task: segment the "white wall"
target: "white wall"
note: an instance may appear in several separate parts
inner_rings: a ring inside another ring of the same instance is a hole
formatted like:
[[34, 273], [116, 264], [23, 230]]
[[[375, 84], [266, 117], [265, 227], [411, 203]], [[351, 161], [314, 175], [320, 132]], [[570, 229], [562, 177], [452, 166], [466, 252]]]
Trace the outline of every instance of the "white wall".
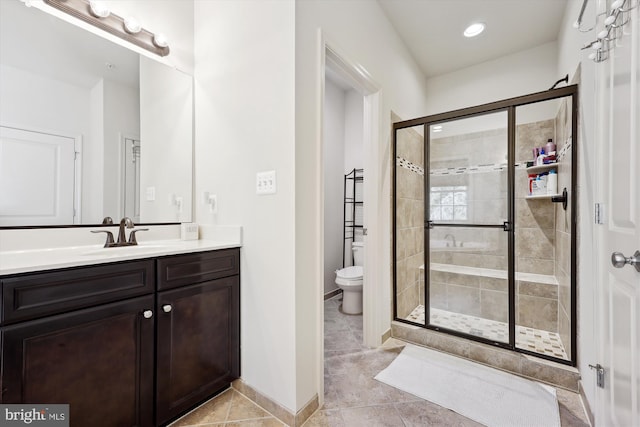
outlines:
[[364, 103], [363, 96], [355, 90], [350, 90], [346, 92], [345, 101], [345, 131], [344, 138], [345, 144], [344, 151], [344, 171], [347, 173], [354, 169], [364, 168], [364, 145], [363, 141], [364, 137], [363, 133], [364, 127], [363, 119], [364, 117]]
[[[562, 76], [558, 75], [557, 58], [557, 42], [552, 42], [540, 46], [460, 70], [427, 79], [428, 107], [423, 116], [440, 113], [547, 90]], [[402, 117], [406, 119], [413, 117]]]
[[[581, 50], [582, 46], [595, 40], [595, 31], [582, 33], [572, 27], [579, 14], [583, 0], [569, 0], [564, 16], [562, 30], [559, 36], [559, 53], [558, 74], [569, 74], [571, 82], [579, 65], [581, 78], [579, 89], [579, 126], [577, 143], [578, 163], [578, 183], [577, 187], [578, 203], [577, 211], [578, 229], [578, 275], [577, 280], [578, 294], [578, 332], [577, 336], [578, 352], [577, 360], [585, 393], [592, 409], [595, 409], [595, 397], [596, 391], [595, 376], [587, 365], [598, 363], [595, 316], [596, 305], [594, 300], [596, 284], [594, 278], [598, 277], [596, 264], [602, 261], [596, 256], [594, 238], [596, 231], [592, 215], [594, 204], [601, 201], [596, 199], [596, 190], [597, 184], [594, 180], [597, 162], [595, 132], [595, 63], [586, 57], [592, 50]], [[585, 12], [583, 20], [585, 29], [592, 27], [595, 20], [596, 2], [590, 2]]]
[[[240, 224], [243, 228], [243, 246], [241, 252], [241, 314], [242, 378], [246, 383], [293, 412], [299, 407], [296, 397], [297, 386], [296, 291], [294, 279], [296, 252], [294, 241], [294, 193], [295, 183], [294, 142], [295, 111], [294, 94], [295, 74], [294, 61], [295, 29], [293, 1], [266, 0], [242, 1], [195, 1], [195, 24], [196, 198], [200, 198], [203, 191], [208, 191], [218, 196], [218, 215], [208, 214], [208, 208], [198, 203], [196, 217], [199, 223]], [[256, 172], [274, 170], [277, 174], [277, 193], [273, 195], [256, 195]], [[314, 318], [313, 307], [304, 314]]]
[[342, 268], [343, 224], [343, 196], [345, 161], [345, 108], [346, 92], [326, 78], [325, 83], [325, 90], [323, 124], [324, 190], [324, 294], [337, 289], [335, 282], [335, 270]]
[[380, 289], [371, 289], [383, 299], [378, 320], [388, 327], [391, 319], [390, 244], [390, 118], [392, 109], [404, 118], [422, 116], [427, 109], [424, 77], [376, 2], [364, 0], [330, 2], [317, 0], [296, 2], [295, 14], [295, 95], [296, 99], [295, 118], [295, 182], [295, 237], [296, 241], [295, 287], [297, 370], [296, 406], [300, 409], [318, 390], [323, 360], [318, 348], [321, 327], [318, 323], [322, 284], [319, 279], [323, 273], [318, 268], [318, 261], [322, 255], [320, 251], [321, 207], [321, 148], [317, 142], [321, 131], [321, 84], [319, 28], [330, 44], [350, 61], [360, 66], [381, 86], [380, 125], [380, 146], [363, 148], [374, 151], [379, 159], [378, 170], [366, 172], [372, 177], [376, 171], [381, 180], [375, 183], [380, 202], [373, 206], [380, 218], [380, 224], [369, 232], [368, 242], [382, 242], [370, 246], [367, 250], [379, 252], [382, 265], [378, 266], [381, 283]]

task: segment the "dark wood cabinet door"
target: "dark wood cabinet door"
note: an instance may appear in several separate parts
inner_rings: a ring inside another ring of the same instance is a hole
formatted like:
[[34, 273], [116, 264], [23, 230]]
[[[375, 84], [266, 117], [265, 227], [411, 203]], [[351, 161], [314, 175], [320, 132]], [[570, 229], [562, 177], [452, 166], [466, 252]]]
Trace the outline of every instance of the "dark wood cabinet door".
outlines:
[[239, 377], [240, 364], [239, 347], [240, 322], [239, 317], [239, 276], [233, 276], [173, 290], [158, 293], [157, 304], [157, 368], [156, 415], [158, 424], [162, 424], [191, 408], [222, 389], [228, 387], [231, 381]]
[[22, 323], [1, 328], [2, 357], [1, 403], [66, 403], [70, 405], [70, 425], [75, 427], [94, 426], [153, 426], [153, 389], [154, 299], [153, 294], [132, 299]]

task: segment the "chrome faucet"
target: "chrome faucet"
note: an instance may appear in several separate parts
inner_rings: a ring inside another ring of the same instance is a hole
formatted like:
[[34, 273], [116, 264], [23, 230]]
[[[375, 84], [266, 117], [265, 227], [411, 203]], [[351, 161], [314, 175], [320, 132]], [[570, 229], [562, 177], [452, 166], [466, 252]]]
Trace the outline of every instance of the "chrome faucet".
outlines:
[[136, 238], [136, 232], [141, 231], [148, 231], [148, 228], [134, 229], [129, 234], [129, 240], [127, 241], [125, 232], [125, 228], [131, 229], [134, 228], [134, 224], [132, 220], [128, 217], [124, 217], [120, 222], [119, 227], [117, 243], [114, 239], [112, 232], [108, 230], [92, 230], [91, 233], [99, 233], [103, 232], [107, 234], [107, 238], [104, 247], [106, 248], [111, 247], [132, 246], [138, 244]]
[[[444, 236], [444, 240], [446, 241], [449, 237], [451, 238], [452, 246], [452, 247], [456, 247], [456, 243], [455, 236], [449, 233]], [[448, 247], [449, 247], [448, 243], [447, 246]]]

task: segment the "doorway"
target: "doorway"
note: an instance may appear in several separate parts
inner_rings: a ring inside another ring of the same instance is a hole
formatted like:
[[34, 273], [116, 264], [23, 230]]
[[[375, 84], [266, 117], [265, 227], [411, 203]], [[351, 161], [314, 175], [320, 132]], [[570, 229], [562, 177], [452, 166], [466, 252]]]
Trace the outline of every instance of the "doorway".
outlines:
[[[378, 192], [380, 172], [380, 89], [365, 70], [328, 43], [321, 34], [320, 40], [321, 54], [320, 62], [319, 87], [322, 94], [320, 124], [322, 130], [324, 126], [325, 76], [327, 71], [336, 74], [351, 88], [359, 94], [361, 105], [361, 122], [359, 126], [361, 134], [362, 168], [365, 176], [361, 188], [363, 201], [372, 208], [362, 210], [362, 225], [360, 237], [364, 242], [364, 277], [366, 277], [366, 290], [363, 290], [362, 313], [362, 332], [358, 340], [358, 346], [374, 347], [381, 344], [383, 332], [388, 328], [388, 320], [375, 315], [381, 312], [384, 302], [384, 291], [378, 288], [382, 285], [381, 274], [382, 230], [378, 227], [380, 211], [380, 196]], [[321, 217], [319, 235], [319, 257], [317, 269], [320, 274], [318, 282], [318, 360], [324, 361], [325, 313], [325, 283], [335, 282], [336, 274], [332, 269], [325, 273], [325, 248], [329, 242], [325, 240], [325, 218], [328, 214], [330, 207], [325, 199], [325, 177], [324, 140], [324, 130], [319, 133], [317, 141], [318, 153], [321, 158], [320, 164], [321, 202]], [[341, 184], [339, 206], [333, 207], [333, 211], [338, 210], [338, 218], [340, 222], [339, 240], [335, 253], [339, 261], [337, 265], [342, 265], [342, 250], [345, 240], [343, 235], [344, 223], [344, 170], [331, 176], [335, 179], [338, 174]], [[321, 405], [324, 398], [324, 363], [320, 363], [316, 373], [319, 386], [319, 396]]]

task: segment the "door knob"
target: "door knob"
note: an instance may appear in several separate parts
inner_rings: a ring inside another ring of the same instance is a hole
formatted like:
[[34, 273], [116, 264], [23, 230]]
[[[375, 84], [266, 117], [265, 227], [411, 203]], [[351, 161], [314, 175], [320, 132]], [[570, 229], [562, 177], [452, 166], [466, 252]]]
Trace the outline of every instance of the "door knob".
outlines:
[[612, 265], [616, 268], [621, 268], [628, 264], [634, 266], [637, 271], [640, 272], [640, 250], [636, 250], [633, 256], [627, 258], [621, 252], [616, 252], [612, 253], [611, 259]]
[[153, 311], [151, 310], [147, 310], [143, 311], [143, 317], [147, 319], [151, 318], [153, 315]]
[[162, 308], [165, 313], [167, 313], [171, 312], [172, 308], [172, 306], [168, 304], [165, 305], [164, 304]]

